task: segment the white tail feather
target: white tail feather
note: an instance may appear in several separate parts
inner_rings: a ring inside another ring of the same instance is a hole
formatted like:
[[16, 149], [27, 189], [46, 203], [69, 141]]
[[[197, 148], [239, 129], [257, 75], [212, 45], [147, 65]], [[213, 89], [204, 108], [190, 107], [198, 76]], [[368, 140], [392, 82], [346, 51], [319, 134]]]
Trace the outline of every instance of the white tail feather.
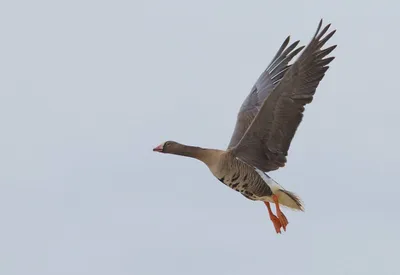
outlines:
[[283, 205], [284, 206], [297, 210], [304, 211], [304, 207], [300, 198], [295, 194], [286, 190], [278, 190], [276, 194], [278, 197], [279, 203]]
[[[262, 178], [271, 189], [273, 194], [276, 194], [278, 197], [279, 204], [283, 205], [292, 209], [304, 211], [304, 207], [302, 202], [299, 196], [298, 196], [294, 193], [286, 190], [269, 176], [260, 170], [256, 168], [256, 171]], [[274, 202], [272, 198], [270, 197], [264, 197], [260, 199], [262, 199], [269, 202]]]

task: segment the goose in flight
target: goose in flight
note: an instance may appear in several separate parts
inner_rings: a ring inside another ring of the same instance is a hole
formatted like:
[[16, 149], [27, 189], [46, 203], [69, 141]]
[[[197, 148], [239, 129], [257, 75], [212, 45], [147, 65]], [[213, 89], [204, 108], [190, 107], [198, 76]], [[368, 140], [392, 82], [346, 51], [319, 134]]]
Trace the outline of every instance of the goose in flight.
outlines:
[[[330, 23], [321, 29], [323, 21], [321, 20], [314, 36], [306, 47], [302, 46], [298, 47], [299, 40], [289, 45], [290, 36], [285, 40], [267, 68], [260, 76], [252, 88], [250, 93], [244, 101], [238, 113], [235, 127], [227, 150], [208, 149], [185, 145], [172, 141], [167, 141], [154, 148], [153, 151], [184, 156], [197, 159], [206, 164], [211, 172], [219, 181], [253, 201], [261, 201], [266, 205], [271, 220], [277, 233], [281, 233], [281, 229], [285, 230], [289, 222], [281, 210], [280, 205], [296, 210], [304, 211], [301, 200], [296, 194], [285, 189], [265, 173], [285, 166], [290, 145], [297, 129], [302, 120], [305, 105], [311, 102], [318, 86], [328, 69], [333, 57], [327, 57], [337, 46], [323, 47], [334, 34], [335, 30], [328, 33]], [[288, 63], [304, 48], [304, 50], [293, 64]], [[276, 206], [276, 215], [272, 212], [271, 203]]]

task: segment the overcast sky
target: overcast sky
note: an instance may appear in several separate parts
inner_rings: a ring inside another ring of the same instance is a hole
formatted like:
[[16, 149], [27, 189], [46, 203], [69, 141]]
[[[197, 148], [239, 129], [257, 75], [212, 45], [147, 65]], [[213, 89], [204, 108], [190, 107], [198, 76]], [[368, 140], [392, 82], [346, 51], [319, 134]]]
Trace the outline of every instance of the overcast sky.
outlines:
[[[400, 220], [398, 203], [400, 194], [398, 174], [400, 129], [398, 49], [400, 18], [396, 1], [175, 1], [2, 1], [0, 7], [0, 274], [8, 275], [135, 274], [139, 275], [216, 274], [336, 275], [341, 274], [385, 275], [398, 274]], [[314, 33], [321, 17], [338, 31], [328, 45], [338, 44], [331, 67], [318, 89], [313, 103], [307, 106], [304, 119], [291, 145], [287, 166], [269, 174], [286, 188], [299, 194], [305, 202], [306, 213], [284, 211], [290, 223], [285, 234], [277, 235], [263, 203], [250, 201], [225, 186], [212, 176], [206, 166], [195, 160], [152, 152], [153, 147], [166, 140], [207, 147], [225, 149], [230, 139], [239, 107], [255, 81], [271, 60], [287, 35], [306, 45]]]

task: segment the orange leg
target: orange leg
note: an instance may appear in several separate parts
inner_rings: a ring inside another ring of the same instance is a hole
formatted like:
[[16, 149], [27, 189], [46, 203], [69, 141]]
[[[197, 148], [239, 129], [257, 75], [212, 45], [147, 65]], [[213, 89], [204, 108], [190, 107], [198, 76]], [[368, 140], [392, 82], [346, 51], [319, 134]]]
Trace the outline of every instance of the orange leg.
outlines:
[[281, 233], [281, 229], [280, 229], [282, 226], [280, 221], [278, 217], [274, 215], [271, 209], [270, 203], [268, 202], [264, 202], [268, 209], [269, 214], [271, 221], [272, 221], [276, 231], [276, 233]]
[[279, 204], [278, 197], [277, 195], [273, 195], [272, 197], [274, 201], [276, 206], [276, 210], [278, 218], [284, 230], [286, 231], [286, 226], [288, 225], [288, 221], [284, 214], [283, 213], [280, 209]]

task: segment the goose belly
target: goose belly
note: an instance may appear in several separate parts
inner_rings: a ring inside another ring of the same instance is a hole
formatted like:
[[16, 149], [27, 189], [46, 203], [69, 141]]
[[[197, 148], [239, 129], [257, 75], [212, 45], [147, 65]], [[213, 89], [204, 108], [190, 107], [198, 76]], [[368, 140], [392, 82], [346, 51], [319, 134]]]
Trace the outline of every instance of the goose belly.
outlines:
[[234, 174], [231, 176], [227, 175], [225, 176], [217, 177], [217, 179], [225, 185], [236, 191], [240, 193], [247, 198], [251, 200], [258, 200], [262, 198], [260, 197], [271, 196], [272, 192], [268, 185], [258, 174], [250, 175], [247, 174], [242, 176], [239, 174]]

